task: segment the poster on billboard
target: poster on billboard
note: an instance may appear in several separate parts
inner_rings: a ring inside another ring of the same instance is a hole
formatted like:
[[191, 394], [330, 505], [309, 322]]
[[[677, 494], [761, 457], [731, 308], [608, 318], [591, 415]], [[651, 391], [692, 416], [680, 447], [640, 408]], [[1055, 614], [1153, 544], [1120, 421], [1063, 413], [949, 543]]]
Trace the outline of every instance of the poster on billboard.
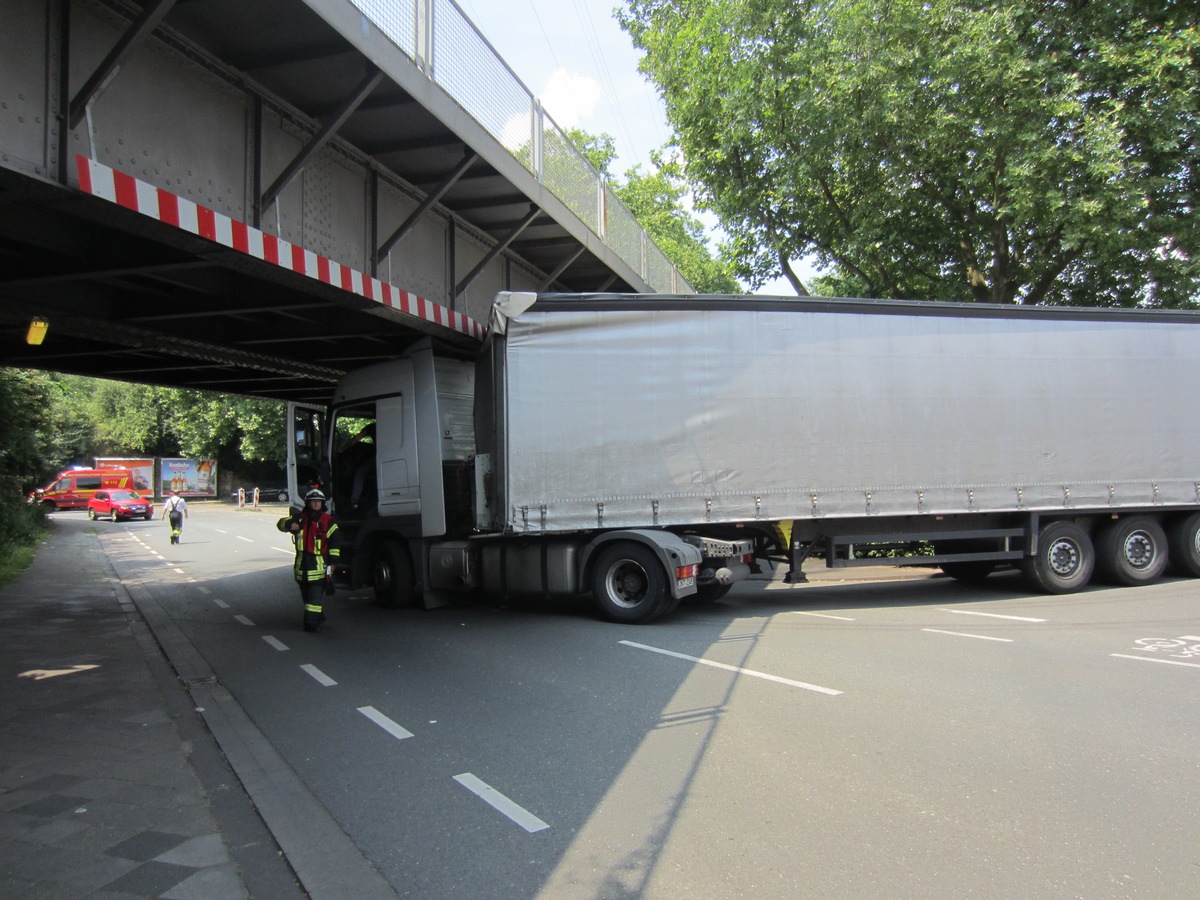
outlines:
[[180, 494], [186, 497], [215, 497], [217, 491], [216, 460], [199, 460], [162, 458], [160, 462], [160, 489], [164, 497], [170, 494]]
[[95, 465], [96, 469], [107, 468], [124, 469], [132, 472], [134, 489], [142, 496], [153, 499], [154, 495], [154, 458], [95, 458]]

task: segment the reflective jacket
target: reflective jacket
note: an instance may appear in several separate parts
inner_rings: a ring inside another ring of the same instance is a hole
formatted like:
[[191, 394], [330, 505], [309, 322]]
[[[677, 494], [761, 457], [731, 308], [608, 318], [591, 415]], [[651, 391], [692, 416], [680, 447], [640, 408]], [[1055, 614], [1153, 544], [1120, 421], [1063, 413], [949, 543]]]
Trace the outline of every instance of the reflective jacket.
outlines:
[[294, 576], [297, 581], [317, 581], [324, 578], [326, 566], [339, 558], [340, 552], [337, 542], [338, 527], [329, 513], [323, 512], [311, 518], [306, 508], [296, 517], [287, 516], [278, 520], [277, 527], [279, 531], [290, 532], [290, 525], [294, 520], [300, 523], [300, 530], [291, 532], [295, 547]]

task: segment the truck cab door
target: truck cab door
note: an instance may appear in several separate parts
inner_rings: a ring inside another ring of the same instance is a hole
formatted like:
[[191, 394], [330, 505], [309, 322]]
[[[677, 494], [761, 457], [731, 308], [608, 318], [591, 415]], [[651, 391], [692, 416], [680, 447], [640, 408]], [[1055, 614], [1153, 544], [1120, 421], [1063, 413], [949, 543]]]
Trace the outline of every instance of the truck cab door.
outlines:
[[287, 408], [288, 423], [287, 460], [287, 478], [289, 495], [293, 506], [303, 506], [304, 495], [315, 485], [321, 485], [323, 489], [328, 490], [329, 466], [325, 456], [326, 410], [289, 402]]

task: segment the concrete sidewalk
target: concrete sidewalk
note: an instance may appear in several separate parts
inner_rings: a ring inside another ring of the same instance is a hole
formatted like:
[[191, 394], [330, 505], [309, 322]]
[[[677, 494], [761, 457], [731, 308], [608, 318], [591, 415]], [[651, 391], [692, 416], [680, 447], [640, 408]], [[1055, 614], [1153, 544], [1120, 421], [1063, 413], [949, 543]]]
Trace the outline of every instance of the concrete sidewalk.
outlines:
[[41, 547], [31, 568], [0, 590], [0, 846], [0, 898], [163, 898], [207, 900], [304, 897], [304, 890], [196, 708], [196, 704], [112, 570], [93, 532], [58, 529]]

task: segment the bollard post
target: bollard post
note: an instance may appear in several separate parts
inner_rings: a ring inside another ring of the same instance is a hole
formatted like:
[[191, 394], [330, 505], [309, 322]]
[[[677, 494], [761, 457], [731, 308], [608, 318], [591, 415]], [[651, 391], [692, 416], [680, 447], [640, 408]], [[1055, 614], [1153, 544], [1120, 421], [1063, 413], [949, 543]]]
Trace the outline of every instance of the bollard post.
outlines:
[[253, 488], [253, 507], [257, 510], [259, 506], [260, 492], [258, 487]]
[[246, 503], [245, 490], [244, 488], [238, 488], [238, 508], [244, 508]]

